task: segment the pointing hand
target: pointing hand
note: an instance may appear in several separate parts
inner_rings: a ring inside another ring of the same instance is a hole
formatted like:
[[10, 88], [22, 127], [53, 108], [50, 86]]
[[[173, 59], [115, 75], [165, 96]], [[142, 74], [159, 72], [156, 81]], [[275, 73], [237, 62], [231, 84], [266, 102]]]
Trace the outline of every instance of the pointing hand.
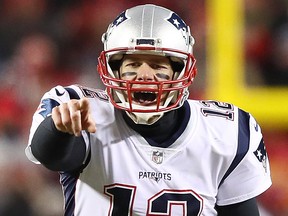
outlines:
[[58, 106], [53, 108], [52, 113], [52, 118], [57, 129], [57, 130], [71, 134], [73, 134], [76, 136], [80, 136], [82, 130], [85, 130], [91, 133], [97, 132], [96, 131], [96, 124], [91, 115], [91, 110], [89, 102], [87, 98], [83, 98], [78, 100], [74, 99], [71, 100], [66, 103], [61, 104]]

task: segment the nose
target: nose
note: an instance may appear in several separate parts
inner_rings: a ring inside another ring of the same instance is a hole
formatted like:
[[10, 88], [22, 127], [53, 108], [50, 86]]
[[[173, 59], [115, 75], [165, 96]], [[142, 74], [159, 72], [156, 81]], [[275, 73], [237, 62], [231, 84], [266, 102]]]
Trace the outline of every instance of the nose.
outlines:
[[147, 63], [143, 63], [138, 69], [137, 74], [137, 81], [154, 81], [154, 72], [153, 68], [150, 67]]

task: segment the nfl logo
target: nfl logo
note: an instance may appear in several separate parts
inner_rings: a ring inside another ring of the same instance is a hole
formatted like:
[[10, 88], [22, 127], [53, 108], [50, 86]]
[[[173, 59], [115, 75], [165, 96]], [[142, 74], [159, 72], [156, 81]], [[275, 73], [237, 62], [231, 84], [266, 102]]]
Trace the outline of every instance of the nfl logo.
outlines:
[[152, 161], [156, 163], [157, 164], [161, 164], [163, 161], [163, 152], [161, 152], [157, 150], [158, 151], [153, 151], [152, 154]]

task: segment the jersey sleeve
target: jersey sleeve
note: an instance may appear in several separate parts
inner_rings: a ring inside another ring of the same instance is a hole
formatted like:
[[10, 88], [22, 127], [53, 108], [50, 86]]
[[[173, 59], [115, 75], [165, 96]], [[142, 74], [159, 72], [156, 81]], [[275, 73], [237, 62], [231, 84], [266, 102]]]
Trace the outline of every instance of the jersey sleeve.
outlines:
[[[270, 187], [272, 183], [270, 173], [269, 162], [260, 127], [252, 115], [239, 109], [238, 128], [238, 148], [243, 155], [243, 149], [247, 149], [244, 156], [240, 156], [236, 154], [235, 158], [230, 167], [234, 167], [229, 172], [219, 187], [217, 197], [217, 205], [221, 206], [233, 204], [245, 201], [259, 195]], [[237, 157], [242, 159], [237, 162]], [[236, 160], [237, 164], [233, 165]]]
[[[41, 122], [49, 116], [51, 116], [52, 109], [56, 106], [60, 105], [62, 103], [68, 102], [69, 100], [74, 99], [79, 99], [84, 96], [83, 95], [80, 89], [75, 85], [70, 85], [72, 86], [65, 87], [61, 86], [57, 86], [53, 88], [49, 91], [44, 94], [37, 109], [34, 114], [32, 119], [32, 123], [29, 134], [28, 144], [25, 150], [25, 153], [28, 159], [33, 162], [37, 164], [41, 163], [34, 157], [34, 156], [31, 150], [31, 142], [36, 131]], [[86, 144], [86, 149], [88, 149], [89, 138], [88, 137], [87, 133], [83, 131], [82, 134]]]

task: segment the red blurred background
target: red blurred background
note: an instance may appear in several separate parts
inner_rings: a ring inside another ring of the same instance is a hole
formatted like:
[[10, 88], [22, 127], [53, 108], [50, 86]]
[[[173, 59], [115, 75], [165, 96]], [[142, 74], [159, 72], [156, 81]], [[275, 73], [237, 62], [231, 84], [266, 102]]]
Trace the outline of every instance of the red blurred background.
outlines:
[[[42, 95], [56, 84], [65, 85], [76, 83], [97, 88], [104, 88], [97, 76], [96, 70], [97, 58], [102, 48], [101, 37], [110, 22], [121, 12], [127, 8], [148, 2], [139, 0], [108, 1], [102, 0], [11, 0], [0, 0], [0, 78], [1, 82], [0, 91], [1, 96], [0, 105], [0, 173], [0, 215], [47, 216], [55, 216], [62, 215], [62, 209], [63, 201], [57, 173], [53, 173], [40, 166], [35, 165], [28, 161], [23, 153], [27, 144], [29, 131], [33, 113], [37, 106]], [[245, 44], [246, 68], [252, 75], [248, 76], [252, 85], [272, 86], [270, 85], [288, 86], [288, 21], [287, 16], [288, 2], [283, 0], [249, 0], [249, 4], [245, 4], [247, 29]], [[275, 129], [264, 126], [264, 137], [271, 165], [273, 185], [268, 191], [259, 197], [262, 215], [273, 215], [280, 216], [288, 215], [288, 188], [286, 181], [288, 174], [288, 133], [287, 129]], [[196, 41], [194, 52], [197, 59], [198, 74], [194, 84], [191, 88], [191, 98], [199, 99], [204, 95], [206, 86], [206, 43], [207, 35], [212, 34], [207, 27], [205, 0], [184, 0], [180, 1], [158, 0], [149, 2], [167, 7], [175, 11], [187, 22]]]

